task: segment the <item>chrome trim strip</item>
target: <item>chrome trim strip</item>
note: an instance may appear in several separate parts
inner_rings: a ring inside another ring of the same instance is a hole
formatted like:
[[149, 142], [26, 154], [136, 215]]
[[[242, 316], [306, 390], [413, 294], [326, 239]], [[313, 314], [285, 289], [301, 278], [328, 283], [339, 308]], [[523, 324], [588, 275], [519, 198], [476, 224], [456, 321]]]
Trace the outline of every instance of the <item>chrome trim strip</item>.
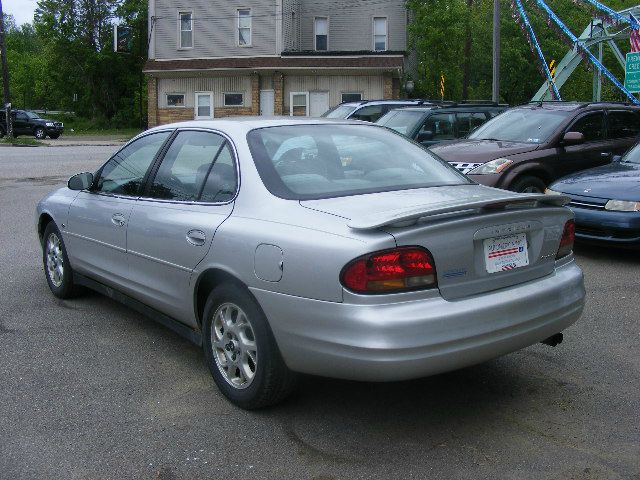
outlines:
[[158, 258], [147, 255], [142, 253], [130, 250], [126, 253], [148, 260], [167, 266], [168, 266], [190, 273], [192, 269], [175, 264]]
[[63, 234], [68, 235], [84, 240], [98, 244], [105, 247], [110, 248], [123, 253], [126, 253], [126, 249], [121, 247], [120, 247], [88, 237], [75, 233], [66, 230]]

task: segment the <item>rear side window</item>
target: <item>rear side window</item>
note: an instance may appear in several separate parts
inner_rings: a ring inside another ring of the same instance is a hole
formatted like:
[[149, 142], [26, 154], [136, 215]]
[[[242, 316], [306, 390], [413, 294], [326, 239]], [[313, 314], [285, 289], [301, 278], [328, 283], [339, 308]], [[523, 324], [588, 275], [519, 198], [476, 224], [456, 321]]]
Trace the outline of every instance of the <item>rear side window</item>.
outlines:
[[567, 131], [578, 132], [583, 134], [586, 142], [602, 140], [604, 137], [604, 112], [594, 112], [579, 118]]
[[629, 111], [610, 111], [608, 114], [608, 138], [614, 139], [615, 138], [622, 138], [636, 136], [640, 131], [640, 121], [637, 113]]
[[458, 132], [458, 137], [465, 137], [468, 135], [479, 126], [485, 122], [487, 118], [485, 114], [480, 112], [463, 112], [459, 113], [456, 113], [456, 124]]
[[[178, 134], [169, 148], [156, 174], [151, 187], [149, 196], [152, 198], [181, 201], [197, 201], [201, 196], [206, 186], [205, 201], [222, 201], [220, 190], [224, 190], [222, 177], [230, 179], [229, 188], [235, 185], [235, 172], [231, 156], [225, 138], [215, 133], [198, 131], [183, 131]], [[230, 170], [219, 171], [225, 167], [216, 167], [215, 163], [221, 158], [225, 158], [226, 163], [230, 163]], [[235, 187], [230, 195], [235, 194]]]
[[454, 128], [455, 114], [433, 114], [427, 118], [418, 135], [431, 132], [433, 140], [442, 140], [455, 139]]
[[172, 132], [160, 132], [153, 134], [149, 134], [134, 141], [122, 149], [103, 166], [98, 175], [93, 191], [113, 194], [135, 196], [139, 195], [143, 180], [158, 151]]
[[350, 119], [360, 120], [364, 121], [373, 122], [377, 121], [385, 112], [385, 111], [382, 105], [369, 105], [371, 106], [366, 106], [358, 110], [351, 115]]

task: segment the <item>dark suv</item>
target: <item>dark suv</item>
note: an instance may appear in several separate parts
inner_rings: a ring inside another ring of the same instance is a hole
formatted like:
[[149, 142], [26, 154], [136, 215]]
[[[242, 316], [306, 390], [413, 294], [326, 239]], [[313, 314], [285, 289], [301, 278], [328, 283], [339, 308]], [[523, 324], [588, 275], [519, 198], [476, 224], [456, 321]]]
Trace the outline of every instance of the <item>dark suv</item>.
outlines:
[[467, 102], [465, 103], [445, 103], [438, 105], [425, 105], [395, 109], [390, 111], [376, 122], [376, 123], [392, 129], [426, 146], [430, 146], [443, 141], [464, 138], [481, 125], [508, 108], [507, 104]]
[[[34, 112], [22, 110], [11, 110], [13, 129], [13, 133], [15, 137], [22, 135], [32, 135], [39, 139], [43, 139], [47, 136], [53, 139], [57, 138], [64, 132], [64, 126], [62, 122], [41, 118]], [[7, 134], [6, 114], [4, 111], [0, 111], [0, 138]]]
[[465, 140], [442, 143], [431, 148], [432, 151], [477, 182], [489, 186], [521, 192], [543, 192], [546, 186], [556, 179], [573, 172], [609, 163], [613, 156], [622, 154], [635, 143], [640, 131], [640, 107], [619, 103], [608, 103], [536, 102], [509, 109], [478, 128]]
[[395, 100], [366, 100], [342, 103], [324, 113], [321, 117], [337, 119], [348, 119], [375, 122], [389, 111], [400, 107], [415, 106], [426, 104], [441, 103], [436, 101], [413, 99], [397, 99]]

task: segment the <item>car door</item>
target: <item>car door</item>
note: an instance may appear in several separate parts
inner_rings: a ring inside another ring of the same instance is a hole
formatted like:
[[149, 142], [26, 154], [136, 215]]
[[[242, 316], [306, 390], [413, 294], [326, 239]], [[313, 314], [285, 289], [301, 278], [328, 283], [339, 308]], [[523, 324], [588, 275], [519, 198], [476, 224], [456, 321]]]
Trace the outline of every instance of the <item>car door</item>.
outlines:
[[636, 143], [640, 129], [640, 115], [637, 111], [625, 110], [609, 110], [607, 113], [607, 129], [608, 151], [610, 159], [615, 155], [622, 155], [632, 146]]
[[116, 153], [96, 174], [92, 187], [88, 190], [80, 191], [70, 206], [67, 222], [64, 231], [70, 261], [76, 271], [83, 273], [99, 281], [127, 290], [128, 282], [128, 272], [126, 252], [127, 227], [132, 208], [139, 195], [146, 176], [156, 156], [172, 132], [164, 131], [146, 135], [135, 140]]
[[565, 132], [578, 132], [584, 134], [584, 143], [577, 145], [560, 146], [559, 153], [559, 160], [556, 166], [556, 178], [570, 173], [604, 164], [610, 162], [609, 150], [609, 146], [605, 136], [605, 120], [604, 111], [600, 110], [588, 112], [576, 118], [565, 130]]
[[207, 253], [218, 226], [231, 214], [238, 183], [232, 145], [226, 137], [218, 133], [204, 130], [181, 130], [177, 134], [149, 180], [145, 193], [138, 201], [132, 211], [127, 234], [129, 273], [137, 297], [146, 304], [188, 324], [193, 322], [192, 298], [189, 284], [192, 271]]
[[434, 113], [427, 117], [417, 133], [415, 138], [417, 142], [427, 147], [438, 143], [442, 141], [455, 139], [455, 114], [451, 113]]
[[25, 112], [21, 111], [16, 111], [13, 120], [13, 130], [15, 135], [22, 134], [20, 135], [29, 134], [33, 133], [29, 127], [29, 119]]

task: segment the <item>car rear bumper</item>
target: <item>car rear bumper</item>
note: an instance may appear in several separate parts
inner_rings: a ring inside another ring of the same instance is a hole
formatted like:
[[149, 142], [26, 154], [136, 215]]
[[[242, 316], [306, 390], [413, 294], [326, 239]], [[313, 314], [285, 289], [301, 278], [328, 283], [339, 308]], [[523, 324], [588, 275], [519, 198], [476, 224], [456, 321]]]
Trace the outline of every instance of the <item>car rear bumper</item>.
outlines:
[[266, 314], [286, 364], [294, 371], [337, 378], [370, 381], [393, 381], [422, 377], [479, 363], [536, 343], [568, 327], [580, 317], [584, 306], [585, 293], [582, 272], [571, 259], [546, 277], [512, 287], [456, 301], [446, 301], [435, 292], [428, 293], [425, 298], [415, 299], [415, 294], [408, 294], [406, 299], [385, 303], [385, 297], [369, 297], [361, 303], [334, 303], [290, 296], [257, 289], [251, 289]]

